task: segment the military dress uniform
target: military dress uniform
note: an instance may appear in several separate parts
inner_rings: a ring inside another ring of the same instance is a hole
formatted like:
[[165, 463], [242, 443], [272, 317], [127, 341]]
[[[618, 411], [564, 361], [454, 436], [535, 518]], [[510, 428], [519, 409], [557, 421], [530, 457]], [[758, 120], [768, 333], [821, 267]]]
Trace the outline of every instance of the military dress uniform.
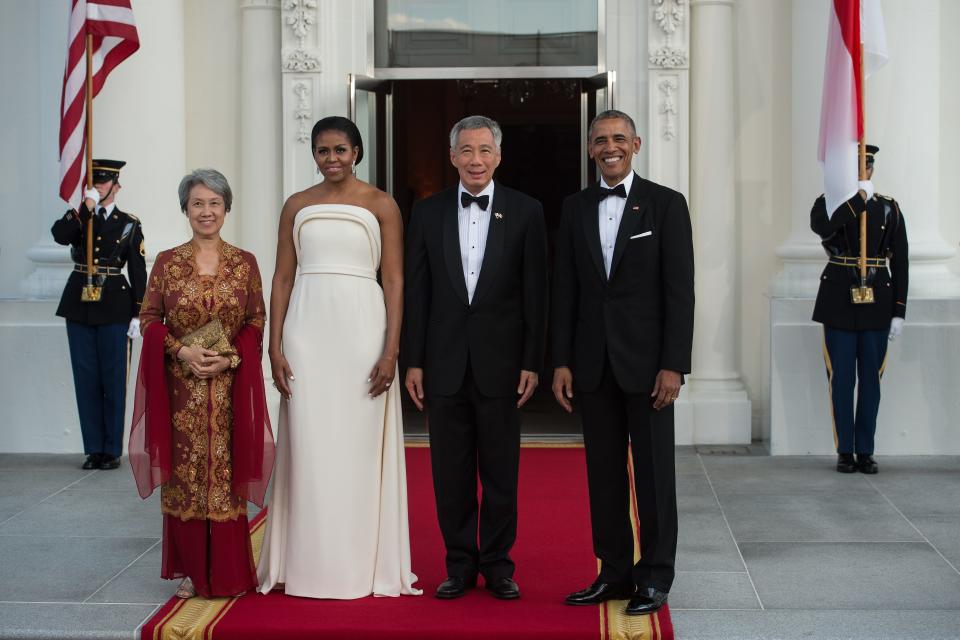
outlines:
[[[837, 471], [876, 473], [876, 466], [872, 459], [880, 394], [880, 380], [883, 374], [892, 318], [905, 318], [908, 286], [908, 244], [905, 224], [898, 203], [892, 198], [876, 194], [866, 202], [858, 193], [842, 204], [831, 216], [827, 215], [824, 196], [817, 198], [811, 212], [811, 229], [821, 237], [829, 259], [821, 277], [812, 319], [824, 325], [824, 356], [829, 384], [836, 449], [840, 457]], [[867, 213], [867, 275], [865, 284], [874, 290], [874, 303], [854, 304], [850, 288], [860, 286], [860, 216], [865, 209]], [[854, 452], [857, 456], [856, 468], [852, 462]], [[857, 389], [856, 408], [854, 402], [855, 385]]]
[[[56, 243], [70, 246], [74, 269], [67, 282], [55, 315], [65, 318], [85, 454], [89, 457], [84, 468], [95, 468], [102, 460], [105, 468], [114, 468], [122, 450], [123, 423], [128, 364], [128, 327], [131, 319], [138, 316], [147, 281], [143, 232], [138, 218], [119, 210], [113, 202], [105, 207], [98, 205], [93, 215], [94, 283], [103, 286], [100, 301], [82, 301], [81, 294], [87, 280], [86, 234], [90, 212], [82, 202], [79, 211], [71, 209], [53, 224], [51, 231]], [[94, 183], [100, 183], [118, 177], [120, 162], [94, 161]], [[127, 265], [128, 281], [120, 270]]]

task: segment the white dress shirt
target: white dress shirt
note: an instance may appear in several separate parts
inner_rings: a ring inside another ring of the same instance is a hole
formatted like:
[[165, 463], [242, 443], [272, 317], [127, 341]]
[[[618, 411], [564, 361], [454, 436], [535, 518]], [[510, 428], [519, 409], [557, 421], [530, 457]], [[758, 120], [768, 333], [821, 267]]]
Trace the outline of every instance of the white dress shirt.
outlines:
[[461, 194], [467, 192], [461, 182], [459, 186], [457, 196], [459, 237], [462, 266], [467, 289], [468, 301], [472, 302], [484, 255], [490, 220], [490, 213], [493, 202], [494, 184], [492, 180], [477, 196], [489, 195], [489, 200], [486, 210], [480, 208], [477, 203], [472, 203], [465, 209], [461, 204]]
[[[599, 232], [606, 273], [609, 278], [614, 250], [619, 228], [626, 203], [626, 199], [612, 194], [600, 202], [598, 209]], [[634, 175], [632, 171], [619, 184], [623, 184], [627, 195], [629, 195]], [[599, 183], [601, 187], [611, 189], [618, 185], [608, 185], [602, 177]]]
[[95, 207], [97, 214], [101, 216], [101, 220], [105, 220], [109, 218], [115, 208], [115, 202], [111, 202], [109, 205], [103, 206], [99, 204]]

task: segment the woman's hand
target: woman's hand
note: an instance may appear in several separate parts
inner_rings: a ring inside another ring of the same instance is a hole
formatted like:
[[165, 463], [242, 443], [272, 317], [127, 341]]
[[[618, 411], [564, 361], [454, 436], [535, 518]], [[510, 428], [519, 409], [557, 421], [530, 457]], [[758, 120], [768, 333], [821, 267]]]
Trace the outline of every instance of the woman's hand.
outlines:
[[[210, 367], [216, 363], [218, 359], [226, 360], [226, 366], [229, 366], [229, 359], [219, 356], [216, 351], [202, 348], [198, 345], [193, 346], [184, 346], [178, 351], [177, 356], [182, 361], [187, 363], [192, 373], [199, 378], [208, 378], [215, 374], [209, 374]], [[218, 373], [224, 369], [221, 369], [215, 373]]]
[[271, 354], [270, 357], [273, 381], [273, 385], [279, 392], [284, 400], [288, 400], [293, 395], [287, 380], [295, 380], [294, 375], [286, 359], [282, 354], [274, 355]]
[[206, 364], [200, 367], [197, 377], [203, 379], [208, 379], [220, 374], [230, 366], [230, 358], [220, 355], [216, 355], [205, 359]]
[[389, 388], [393, 382], [396, 370], [396, 356], [383, 355], [374, 366], [367, 381], [372, 384], [368, 393], [371, 398], [375, 398]]

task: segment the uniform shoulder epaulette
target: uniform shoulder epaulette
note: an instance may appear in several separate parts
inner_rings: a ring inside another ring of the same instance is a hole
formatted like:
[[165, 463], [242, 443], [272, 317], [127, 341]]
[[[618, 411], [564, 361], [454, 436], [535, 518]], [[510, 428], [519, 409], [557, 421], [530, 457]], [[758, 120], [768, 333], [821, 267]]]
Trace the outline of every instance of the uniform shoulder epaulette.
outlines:
[[139, 224], [140, 221], [138, 217], [128, 212], [123, 212], [129, 217], [136, 222], [138, 222]]
[[877, 197], [882, 198], [889, 201], [894, 201], [894, 197], [893, 199], [892, 197], [880, 194], [875, 194]]

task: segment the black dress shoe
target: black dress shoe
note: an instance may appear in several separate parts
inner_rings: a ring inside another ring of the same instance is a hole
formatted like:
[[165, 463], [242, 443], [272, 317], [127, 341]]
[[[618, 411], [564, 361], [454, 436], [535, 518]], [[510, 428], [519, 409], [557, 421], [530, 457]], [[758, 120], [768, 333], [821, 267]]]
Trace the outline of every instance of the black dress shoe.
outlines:
[[475, 587], [476, 583], [476, 577], [470, 580], [457, 576], [449, 576], [444, 582], [439, 585], [436, 591], [435, 596], [440, 599], [451, 599], [458, 598], [465, 595], [467, 589], [471, 589]]
[[112, 470], [116, 469], [120, 467], [120, 461], [119, 457], [114, 456], [104, 455], [100, 462], [99, 468], [102, 470]]
[[668, 593], [654, 588], [640, 588], [630, 600], [625, 609], [626, 615], [645, 615], [656, 611], [666, 603], [668, 598]]
[[857, 466], [860, 472], [866, 474], [878, 474], [878, 466], [871, 454], [857, 454], [856, 459]]
[[854, 473], [859, 469], [853, 455], [854, 454], [838, 454], [838, 458], [836, 470], [841, 473]]
[[520, 591], [516, 582], [510, 578], [504, 577], [485, 582], [485, 588], [492, 593], [493, 596], [499, 599], [506, 600], [516, 599], [520, 597]]
[[615, 599], [625, 599], [629, 598], [633, 595], [634, 591], [633, 585], [628, 583], [610, 583], [602, 582], [598, 580], [588, 587], [582, 590], [572, 593], [566, 597], [565, 602], [566, 604], [578, 606], [593, 605], [599, 604], [605, 601]]
[[86, 458], [81, 467], [84, 470], [88, 470], [99, 469], [101, 464], [102, 454], [89, 454]]

